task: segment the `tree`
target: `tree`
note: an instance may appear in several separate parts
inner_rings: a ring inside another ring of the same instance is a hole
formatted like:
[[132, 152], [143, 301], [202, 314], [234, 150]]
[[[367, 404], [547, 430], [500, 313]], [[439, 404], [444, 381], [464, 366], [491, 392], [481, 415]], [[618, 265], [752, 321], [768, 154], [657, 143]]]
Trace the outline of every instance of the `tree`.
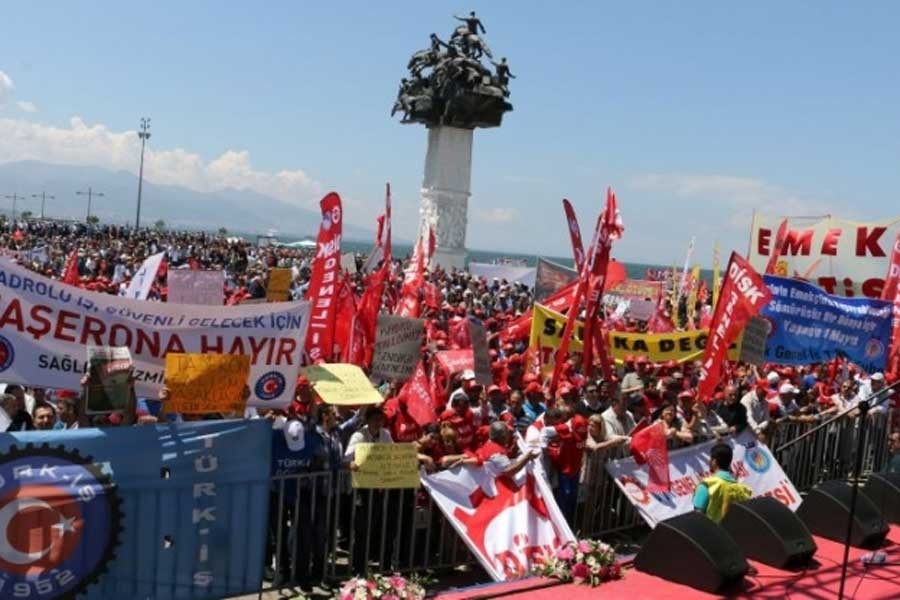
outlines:
[[29, 220], [33, 217], [33, 213], [30, 211], [23, 211], [20, 215], [21, 219], [25, 220]]
[[166, 225], [164, 221], [160, 219], [160, 220], [155, 221], [154, 226], [154, 228], [158, 230], [164, 230]]
[[226, 228], [224, 227], [220, 227], [218, 230], [218, 234], [221, 236], [226, 236], [228, 232]]
[[94, 225], [98, 224], [100, 220], [98, 219], [100, 218], [95, 215], [91, 215], [87, 217], [87, 223], [93, 225]]

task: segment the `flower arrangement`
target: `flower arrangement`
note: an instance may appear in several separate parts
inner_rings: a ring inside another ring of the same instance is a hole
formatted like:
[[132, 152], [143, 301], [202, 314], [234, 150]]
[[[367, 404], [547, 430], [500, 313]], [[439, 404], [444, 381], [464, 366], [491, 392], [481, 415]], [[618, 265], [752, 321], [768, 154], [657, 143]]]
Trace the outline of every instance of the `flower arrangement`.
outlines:
[[598, 541], [590, 540], [580, 540], [575, 542], [570, 542], [558, 548], [549, 555], [545, 555], [539, 558], [536, 573], [543, 576], [557, 579], [564, 582], [589, 585], [593, 587], [610, 580], [619, 579], [623, 576], [621, 567], [615, 562], [617, 556], [612, 546]]
[[426, 597], [424, 588], [415, 578], [407, 579], [397, 574], [387, 576], [375, 574], [368, 579], [358, 578], [351, 579], [343, 584], [336, 598], [338, 600], [422, 600]]

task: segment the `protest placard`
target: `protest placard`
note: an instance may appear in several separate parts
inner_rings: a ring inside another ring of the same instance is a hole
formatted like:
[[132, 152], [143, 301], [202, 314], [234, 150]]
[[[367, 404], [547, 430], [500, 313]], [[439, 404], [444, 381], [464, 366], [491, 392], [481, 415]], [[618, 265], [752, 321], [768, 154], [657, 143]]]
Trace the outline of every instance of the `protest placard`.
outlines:
[[248, 355], [177, 353], [169, 353], [166, 357], [166, 384], [169, 390], [169, 397], [164, 406], [165, 411], [189, 414], [197, 414], [243, 412], [246, 402], [244, 395], [249, 375], [250, 359]]
[[741, 346], [740, 361], [760, 366], [765, 362], [765, 351], [767, 338], [769, 331], [769, 323], [765, 318], [756, 316], [750, 319], [743, 332]]
[[341, 266], [342, 270], [347, 271], [352, 274], [357, 273], [357, 267], [356, 256], [354, 252], [349, 252], [341, 255]]
[[125, 347], [87, 347], [88, 379], [85, 401], [85, 414], [104, 414], [128, 409], [130, 398], [130, 390], [129, 379], [132, 373], [133, 363], [129, 349]]
[[421, 348], [424, 331], [424, 320], [382, 314], [377, 317], [376, 333], [372, 365], [372, 374], [387, 379], [393, 379], [405, 381], [411, 377], [418, 362], [421, 358]]
[[576, 270], [547, 260], [539, 257], [536, 272], [534, 291], [534, 298], [535, 302], [542, 302], [578, 278], [578, 274]]
[[280, 302], [287, 301], [290, 297], [290, 287], [292, 280], [292, 269], [288, 268], [274, 268], [269, 270], [269, 275], [267, 289], [267, 300], [271, 302]]
[[415, 444], [398, 444], [360, 443], [355, 448], [354, 462], [360, 468], [352, 473], [352, 487], [362, 489], [386, 489], [419, 488], [419, 474], [417, 452]]
[[486, 333], [482, 324], [469, 321], [469, 330], [473, 354], [475, 380], [482, 385], [487, 386], [493, 383], [493, 379], [491, 369], [491, 362], [489, 354]]
[[224, 298], [224, 270], [206, 270], [179, 269], [177, 270], [169, 270], [167, 276], [167, 302], [178, 304], [207, 305], [222, 306]]
[[311, 382], [315, 391], [325, 403], [339, 405], [356, 405], [379, 404], [384, 400], [380, 393], [374, 387], [360, 367], [350, 364], [334, 363], [336, 364], [320, 364], [302, 368], [302, 372]]

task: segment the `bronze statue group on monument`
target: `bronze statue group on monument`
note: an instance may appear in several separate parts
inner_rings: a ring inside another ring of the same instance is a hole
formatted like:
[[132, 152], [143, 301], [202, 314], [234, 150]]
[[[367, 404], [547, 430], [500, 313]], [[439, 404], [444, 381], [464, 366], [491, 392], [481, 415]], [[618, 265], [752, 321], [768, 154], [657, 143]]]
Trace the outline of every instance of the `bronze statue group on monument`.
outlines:
[[[430, 46], [413, 54], [408, 64], [409, 76], [401, 80], [397, 98], [392, 110], [392, 116], [399, 111], [404, 113], [403, 122], [467, 128], [500, 126], [503, 113], [513, 110], [507, 99], [509, 95], [509, 81], [516, 77], [511, 73], [506, 57], [494, 63], [492, 53], [481, 36], [486, 30], [474, 11], [467, 16], [454, 18], [464, 23], [455, 29], [448, 42], [444, 42], [433, 32], [430, 36]], [[493, 67], [493, 71], [481, 62], [485, 56]]]

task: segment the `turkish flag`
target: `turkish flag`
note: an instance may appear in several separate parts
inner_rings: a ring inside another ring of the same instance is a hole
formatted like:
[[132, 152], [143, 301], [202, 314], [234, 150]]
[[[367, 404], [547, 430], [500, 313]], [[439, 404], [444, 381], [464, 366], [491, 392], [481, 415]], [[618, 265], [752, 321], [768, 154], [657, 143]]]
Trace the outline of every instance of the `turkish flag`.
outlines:
[[641, 465], [647, 464], [649, 468], [649, 479], [647, 490], [652, 493], [657, 492], [667, 492], [670, 488], [668, 452], [666, 442], [665, 424], [661, 421], [653, 425], [645, 428], [632, 435], [631, 444], [631, 452], [636, 462]]
[[66, 263], [62, 280], [64, 283], [77, 286], [80, 280], [78, 269], [78, 252], [74, 249], [69, 256]]
[[421, 426], [436, 422], [437, 418], [431, 392], [431, 384], [424, 368], [422, 361], [419, 361], [411, 378], [406, 382], [401, 390], [400, 394], [406, 396], [407, 402], [407, 410], [414, 420]]

